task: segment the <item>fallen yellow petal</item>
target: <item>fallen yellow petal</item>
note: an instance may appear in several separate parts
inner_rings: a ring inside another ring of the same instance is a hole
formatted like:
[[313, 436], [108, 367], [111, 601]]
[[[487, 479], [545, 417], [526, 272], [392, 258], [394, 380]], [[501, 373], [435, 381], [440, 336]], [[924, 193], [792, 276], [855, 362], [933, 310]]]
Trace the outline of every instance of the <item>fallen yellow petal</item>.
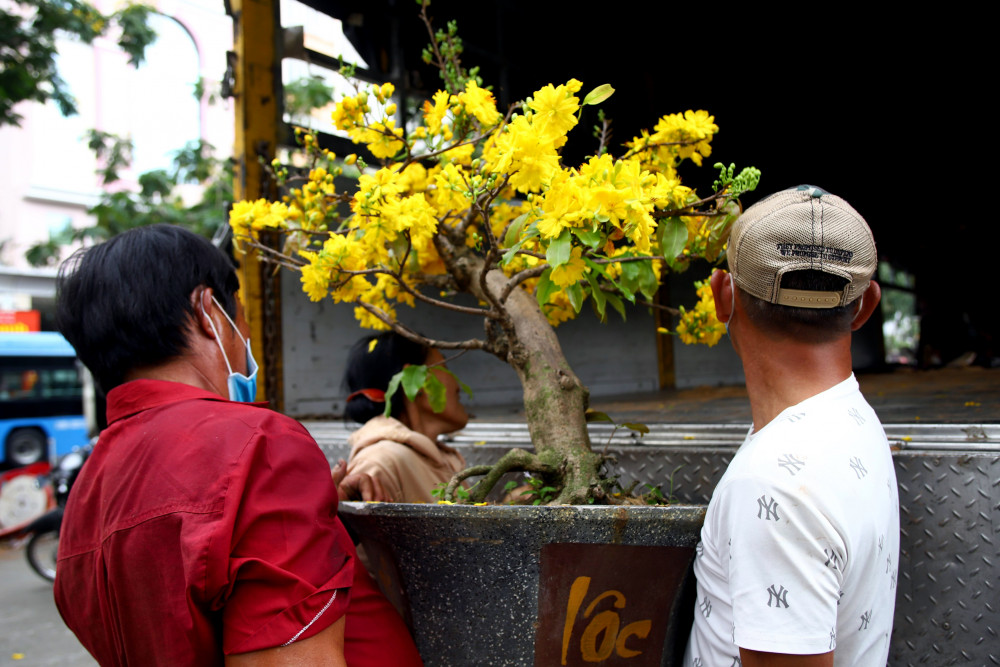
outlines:
[[26, 656], [22, 653], [14, 653], [10, 656], [12, 660], [21, 660]]

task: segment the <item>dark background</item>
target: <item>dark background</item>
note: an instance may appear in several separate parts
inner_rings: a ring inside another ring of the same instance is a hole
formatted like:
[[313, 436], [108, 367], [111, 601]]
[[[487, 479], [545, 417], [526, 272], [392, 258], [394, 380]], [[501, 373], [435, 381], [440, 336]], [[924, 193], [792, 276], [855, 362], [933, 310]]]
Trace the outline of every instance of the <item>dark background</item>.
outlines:
[[[764, 172], [758, 191], [744, 197], [745, 206], [774, 191], [803, 183], [818, 185], [850, 201], [872, 226], [882, 260], [915, 275], [924, 346], [936, 350], [944, 363], [968, 350], [977, 352], [976, 363], [987, 364], [1000, 354], [994, 345], [999, 322], [991, 286], [998, 282], [991, 254], [998, 238], [994, 199], [992, 108], [985, 103], [996, 78], [987, 56], [995, 36], [986, 34], [985, 19], [952, 6], [839, 9], [829, 6], [789, 5], [784, 9], [749, 6], [734, 9], [712, 4], [611, 2], [595, 4], [484, 0], [479, 2], [435, 0], [429, 10], [438, 28], [454, 18], [466, 47], [464, 64], [480, 66], [484, 81], [493, 85], [501, 110], [547, 83], [560, 83], [574, 77], [584, 82], [582, 93], [607, 82], [618, 92], [600, 106], [613, 121], [612, 154], [622, 154], [621, 144], [669, 113], [706, 108], [721, 128], [705, 166], [681, 169], [685, 182], [707, 193], [716, 174], [712, 162], [758, 167]], [[441, 86], [436, 72], [419, 60], [429, 37], [413, 0], [306, 0], [311, 5], [344, 21], [345, 32], [372, 68], [372, 74], [414, 94], [427, 94]], [[595, 108], [589, 107], [564, 154], [566, 164], [577, 163], [597, 147], [588, 130], [597, 122]]]

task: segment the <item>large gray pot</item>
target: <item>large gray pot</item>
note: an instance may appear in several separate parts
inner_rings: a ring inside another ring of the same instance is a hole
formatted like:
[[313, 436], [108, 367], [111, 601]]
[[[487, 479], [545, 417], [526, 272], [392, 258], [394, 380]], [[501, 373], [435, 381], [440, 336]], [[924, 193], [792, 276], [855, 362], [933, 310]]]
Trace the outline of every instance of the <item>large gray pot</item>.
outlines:
[[341, 516], [350, 531], [361, 538], [374, 576], [407, 620], [427, 667], [465, 667], [471, 665], [626, 665], [630, 667], [679, 664], [694, 609], [691, 564], [705, 513], [705, 506], [472, 506], [341, 503]]

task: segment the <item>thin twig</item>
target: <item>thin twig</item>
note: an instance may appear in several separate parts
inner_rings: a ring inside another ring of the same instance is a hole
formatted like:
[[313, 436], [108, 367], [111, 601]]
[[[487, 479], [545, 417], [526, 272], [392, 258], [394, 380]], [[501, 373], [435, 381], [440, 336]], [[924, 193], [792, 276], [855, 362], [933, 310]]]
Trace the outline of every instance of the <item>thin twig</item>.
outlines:
[[623, 257], [609, 258], [590, 258], [592, 262], [599, 265], [616, 264], [641, 261], [652, 261], [657, 260], [666, 261], [666, 258], [662, 256], [621, 256]]
[[401, 164], [401, 170], [406, 168], [411, 163], [432, 158], [465, 145], [474, 144], [488, 137], [495, 132], [496, 127], [475, 137], [429, 153], [409, 157]]
[[667, 142], [645, 143], [644, 145], [634, 147], [620, 158], [622, 160], [626, 159], [637, 153], [653, 148], [669, 146], [680, 146], [693, 145], [705, 140], [699, 139], [697, 140], [690, 140], [674, 142]]
[[294, 270], [299, 270], [309, 262], [285, 255], [281, 252], [261, 243], [253, 238], [245, 237], [236, 239], [237, 240], [269, 256], [261, 259], [270, 263], [280, 264]]
[[546, 270], [551, 267], [547, 264], [543, 264], [527, 269], [521, 271], [511, 277], [505, 285], [500, 295], [500, 302], [505, 303], [511, 292], [521, 284], [527, 280], [541, 275]]
[[425, 346], [440, 349], [487, 349], [487, 343], [479, 339], [470, 339], [463, 341], [446, 341], [428, 338], [406, 327], [397, 321], [392, 320], [383, 310], [365, 302], [358, 302], [362, 307], [396, 332], [412, 341]]
[[608, 143], [609, 143], [611, 135], [610, 130], [611, 121], [606, 118], [602, 118], [602, 125], [599, 140], [599, 144], [597, 154], [598, 156], [602, 155], [606, 152]]
[[680, 314], [680, 310], [672, 307], [637, 299], [635, 303], [640, 306], [647, 307], [664, 311], [676, 316]]
[[381, 275], [387, 275], [394, 279], [402, 290], [411, 295], [416, 299], [434, 306], [451, 311], [482, 317], [497, 317], [492, 311], [484, 308], [464, 306], [430, 297], [413, 288], [401, 278], [399, 274], [387, 269], [346, 270], [337, 268], [337, 272], [349, 277], [330, 288], [335, 291], [344, 285], [354, 276]]

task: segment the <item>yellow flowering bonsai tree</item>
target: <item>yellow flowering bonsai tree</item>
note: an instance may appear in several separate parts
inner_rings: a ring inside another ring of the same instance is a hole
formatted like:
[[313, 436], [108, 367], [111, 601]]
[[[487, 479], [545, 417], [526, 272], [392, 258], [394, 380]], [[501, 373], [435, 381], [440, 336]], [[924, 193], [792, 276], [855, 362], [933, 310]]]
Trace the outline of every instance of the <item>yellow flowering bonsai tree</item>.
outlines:
[[[535, 452], [513, 449], [496, 464], [460, 472], [445, 491], [449, 500], [462, 480], [482, 475], [468, 499], [480, 502], [505, 472], [528, 471], [556, 490], [553, 503], [608, 502], [611, 483], [600, 476], [602, 457], [590, 449], [587, 427], [588, 392], [564, 359], [555, 326], [578, 315], [588, 300], [603, 321], [609, 308], [626, 317], [625, 302], [650, 307], [665, 271], [683, 272], [695, 257], [716, 262], [740, 208], [737, 196], [755, 187], [760, 173], [754, 169], [721, 168], [713, 195], [701, 197], [680, 182], [677, 166], [688, 160], [699, 166], [709, 154], [717, 126], [705, 110], [670, 114], [626, 144], [617, 158], [609, 150], [609, 124], [600, 113], [593, 155], [577, 167], [564, 164], [560, 153], [586, 105], [597, 105], [614, 91], [605, 84], [582, 96], [580, 80], [547, 85], [503, 112], [474, 70], [463, 69], [455, 27], [432, 31], [425, 7], [422, 16], [432, 37], [424, 59], [440, 68], [445, 86], [424, 103], [419, 122], [397, 128], [393, 84], [363, 86], [337, 102], [332, 123], [373, 156], [371, 166], [353, 154], [342, 160], [318, 146], [314, 135], [299, 133], [310, 167], [299, 177], [275, 160], [271, 169], [286, 194], [278, 201], [243, 201], [232, 207], [230, 221], [238, 247], [300, 272], [303, 289], [311, 299], [353, 303], [361, 326], [394, 331], [442, 350], [484, 350], [511, 364], [523, 385], [525, 412]], [[420, 302], [484, 319], [484, 337], [458, 341], [427, 339], [404, 325], [398, 309]], [[723, 329], [711, 314], [711, 292], [702, 287], [699, 306], [683, 312], [678, 332], [686, 342], [716, 342]], [[422, 388], [443, 407], [443, 394], [434, 374], [412, 367], [390, 387], [389, 398], [399, 386], [412, 398]], [[356, 185], [344, 192], [335, 188], [335, 177], [356, 174]], [[262, 231], [281, 231], [280, 248], [267, 244]], [[458, 293], [472, 294], [476, 302], [455, 302]]]

